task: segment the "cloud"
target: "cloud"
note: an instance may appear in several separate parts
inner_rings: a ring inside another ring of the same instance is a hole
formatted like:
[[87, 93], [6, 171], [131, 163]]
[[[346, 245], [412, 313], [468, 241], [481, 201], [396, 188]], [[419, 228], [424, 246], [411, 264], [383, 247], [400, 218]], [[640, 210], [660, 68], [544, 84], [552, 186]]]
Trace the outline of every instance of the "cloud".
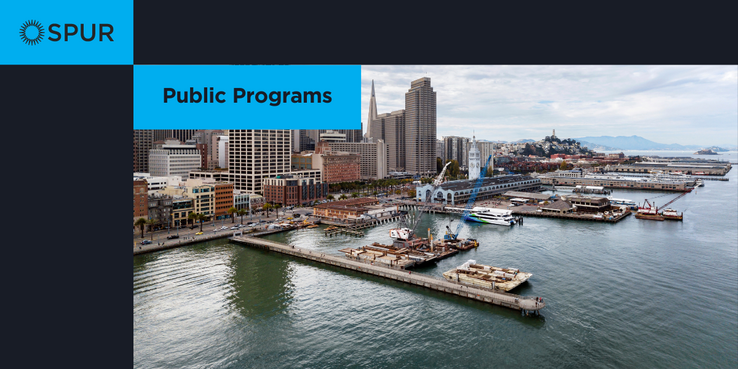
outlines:
[[371, 84], [374, 79], [379, 114], [404, 109], [404, 96], [413, 80], [426, 76], [432, 78], [432, 85], [437, 94], [437, 137], [448, 135], [471, 136], [474, 129], [478, 138], [511, 141], [523, 138], [539, 139], [556, 129], [559, 137], [638, 135], [658, 142], [709, 145], [724, 143], [729, 136], [738, 141], [738, 68], [734, 66], [437, 66], [362, 66], [362, 122], [366, 123]]

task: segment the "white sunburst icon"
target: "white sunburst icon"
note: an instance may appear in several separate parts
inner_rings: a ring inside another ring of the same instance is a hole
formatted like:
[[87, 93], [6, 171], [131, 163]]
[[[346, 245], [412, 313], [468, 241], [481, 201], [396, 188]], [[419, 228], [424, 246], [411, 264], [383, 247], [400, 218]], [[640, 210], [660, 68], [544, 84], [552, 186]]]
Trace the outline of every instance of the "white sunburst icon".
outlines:
[[20, 29], [20, 36], [22, 41], [28, 45], [35, 45], [42, 41], [44, 33], [44, 28], [38, 21], [30, 20], [23, 23]]

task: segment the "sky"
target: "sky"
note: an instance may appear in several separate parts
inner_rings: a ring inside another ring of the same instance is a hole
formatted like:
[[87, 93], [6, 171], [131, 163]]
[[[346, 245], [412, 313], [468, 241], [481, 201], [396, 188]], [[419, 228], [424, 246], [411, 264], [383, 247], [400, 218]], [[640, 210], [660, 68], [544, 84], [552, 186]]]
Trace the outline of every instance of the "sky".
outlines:
[[521, 139], [541, 139], [555, 131], [558, 138], [574, 138], [593, 136], [639, 136], [658, 143], [690, 145], [738, 145], [738, 65], [690, 66], [612, 66], [596, 65], [592, 66], [476, 65], [384, 66], [362, 65], [362, 103], [361, 120], [365, 131], [372, 80], [374, 80], [378, 115], [404, 109], [404, 97], [412, 80], [429, 76], [437, 98], [437, 138], [444, 136], [463, 136], [494, 141], [515, 141]]

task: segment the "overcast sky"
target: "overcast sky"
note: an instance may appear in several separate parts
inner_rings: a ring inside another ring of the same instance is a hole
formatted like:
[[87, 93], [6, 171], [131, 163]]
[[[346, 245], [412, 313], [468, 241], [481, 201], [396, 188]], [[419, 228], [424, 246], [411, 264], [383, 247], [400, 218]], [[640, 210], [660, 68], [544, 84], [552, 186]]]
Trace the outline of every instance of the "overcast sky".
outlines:
[[513, 141], [521, 139], [541, 139], [555, 130], [559, 138], [594, 136], [640, 136], [659, 143], [690, 145], [738, 145], [738, 66], [461, 66], [371, 66], [362, 66], [362, 102], [361, 121], [366, 125], [372, 78], [374, 80], [378, 114], [404, 109], [404, 97], [412, 80], [427, 76], [437, 94], [437, 136], [471, 136], [474, 129], [478, 139]]

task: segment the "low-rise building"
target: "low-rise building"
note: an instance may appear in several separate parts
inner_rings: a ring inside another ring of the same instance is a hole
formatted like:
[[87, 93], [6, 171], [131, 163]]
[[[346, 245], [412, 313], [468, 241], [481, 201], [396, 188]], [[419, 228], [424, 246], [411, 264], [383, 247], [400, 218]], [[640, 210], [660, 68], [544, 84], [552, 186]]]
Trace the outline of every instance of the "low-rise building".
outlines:
[[172, 196], [161, 194], [153, 194], [148, 196], [148, 218], [152, 220], [156, 220], [160, 223], [154, 226], [154, 229], [162, 229], [170, 226], [172, 218]]
[[227, 212], [230, 208], [234, 207], [234, 187], [232, 183], [224, 182], [214, 182], [215, 200], [215, 214], [216, 219], [230, 218], [232, 216]]
[[378, 198], [359, 198], [340, 201], [335, 201], [313, 206], [313, 215], [320, 218], [342, 220], [355, 220], [375, 217], [378, 218], [398, 212], [398, 205], [393, 205], [379, 204]]
[[[446, 205], [452, 205], [465, 204], [469, 199], [473, 191], [477, 181], [467, 180], [458, 180], [444, 183], [436, 188], [431, 184], [416, 187], [416, 199], [421, 202], [425, 202], [427, 198], [432, 196], [431, 202], [436, 203], [442, 203]], [[506, 175], [487, 178], [483, 179], [476, 198], [478, 200], [486, 199], [510, 191], [534, 191], [540, 188], [541, 182], [539, 179], [521, 175]]]
[[193, 213], [195, 210], [193, 203], [193, 199], [183, 196], [174, 196], [172, 202], [172, 213], [173, 227], [183, 227], [190, 223], [191, 223], [188, 219], [189, 214]]

